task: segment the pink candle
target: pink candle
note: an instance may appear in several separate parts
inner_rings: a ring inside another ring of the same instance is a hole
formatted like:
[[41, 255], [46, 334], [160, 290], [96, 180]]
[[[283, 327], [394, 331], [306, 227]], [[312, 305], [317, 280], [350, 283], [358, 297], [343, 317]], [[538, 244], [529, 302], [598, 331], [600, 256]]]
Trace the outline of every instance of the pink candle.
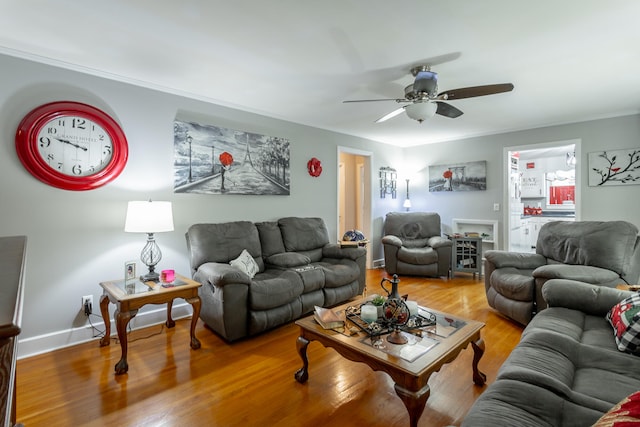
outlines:
[[171, 269], [167, 269], [169, 270], [162, 270], [161, 273], [161, 281], [166, 283], [170, 283], [174, 281], [175, 277], [175, 271]]

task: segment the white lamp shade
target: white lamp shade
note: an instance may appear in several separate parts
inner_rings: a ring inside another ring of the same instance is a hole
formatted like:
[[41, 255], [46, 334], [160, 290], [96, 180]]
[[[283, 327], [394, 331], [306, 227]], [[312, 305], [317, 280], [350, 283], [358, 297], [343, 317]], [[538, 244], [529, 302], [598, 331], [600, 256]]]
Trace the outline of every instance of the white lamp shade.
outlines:
[[437, 108], [437, 103], [428, 101], [419, 101], [406, 106], [405, 110], [407, 115], [412, 119], [422, 122], [434, 116], [436, 112]]
[[404, 204], [403, 202], [403, 207], [406, 208], [412, 208], [410, 199], [405, 199]]
[[134, 232], [153, 233], [173, 231], [174, 230], [172, 210], [171, 202], [163, 201], [129, 201], [128, 205], [125, 224], [125, 232]]

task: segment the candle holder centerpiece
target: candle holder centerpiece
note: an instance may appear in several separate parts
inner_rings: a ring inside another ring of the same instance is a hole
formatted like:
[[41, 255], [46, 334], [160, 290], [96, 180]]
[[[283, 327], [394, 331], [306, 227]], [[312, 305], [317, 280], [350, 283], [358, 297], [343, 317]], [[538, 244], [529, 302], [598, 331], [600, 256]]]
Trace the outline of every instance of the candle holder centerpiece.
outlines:
[[[383, 335], [387, 335], [387, 342], [394, 344], [407, 344], [409, 340], [402, 331], [421, 337], [426, 328], [436, 326], [436, 315], [429, 311], [419, 307], [415, 301], [406, 303], [407, 295], [401, 296], [398, 291], [399, 278], [395, 274], [392, 279], [382, 279], [381, 286], [387, 294], [387, 298], [379, 296], [360, 305], [347, 307], [345, 311], [346, 318], [369, 336], [372, 340]], [[382, 304], [380, 313], [374, 318], [375, 314], [371, 312], [375, 304], [376, 298]], [[391, 283], [391, 290], [385, 289], [385, 282]]]

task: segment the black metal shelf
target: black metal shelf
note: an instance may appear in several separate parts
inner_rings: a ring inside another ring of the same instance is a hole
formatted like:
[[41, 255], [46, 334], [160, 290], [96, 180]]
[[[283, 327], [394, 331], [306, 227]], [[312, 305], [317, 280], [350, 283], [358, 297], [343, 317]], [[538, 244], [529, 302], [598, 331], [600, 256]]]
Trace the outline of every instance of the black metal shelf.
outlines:
[[482, 237], [452, 237], [452, 275], [456, 272], [462, 272], [473, 273], [473, 277], [476, 273], [480, 277], [482, 274]]

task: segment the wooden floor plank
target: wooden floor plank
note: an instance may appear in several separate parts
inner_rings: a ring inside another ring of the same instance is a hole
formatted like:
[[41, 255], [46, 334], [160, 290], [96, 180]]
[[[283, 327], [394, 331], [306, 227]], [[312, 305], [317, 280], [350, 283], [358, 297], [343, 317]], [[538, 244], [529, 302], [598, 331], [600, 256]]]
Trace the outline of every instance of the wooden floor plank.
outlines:
[[[21, 360], [17, 363], [17, 418], [28, 427], [49, 426], [319, 426], [331, 425], [408, 426], [409, 417], [388, 375], [370, 370], [366, 365], [345, 360], [334, 351], [312, 342], [308, 348], [309, 380], [305, 385], [294, 381], [294, 373], [302, 364], [296, 350], [297, 327], [291, 323], [255, 337], [229, 344], [199, 322], [195, 332], [202, 343], [202, 349], [192, 350], [189, 346], [189, 319], [181, 319], [172, 330], [159, 325], [131, 332], [129, 346], [129, 373], [119, 376], [114, 376], [114, 366], [120, 357], [120, 346], [115, 342], [101, 349], [98, 340]], [[452, 279], [401, 277], [400, 292], [429, 307], [487, 323], [482, 333], [487, 349], [479, 365], [491, 384], [498, 369], [519, 340], [522, 327], [499, 315], [487, 306], [483, 281], [461, 273]], [[459, 425], [472, 404], [485, 388], [473, 385], [471, 371], [473, 351], [469, 347], [453, 362], [445, 366], [430, 378], [431, 395], [419, 423], [421, 427]], [[379, 285], [381, 279], [388, 276], [381, 270], [369, 270], [367, 280], [369, 293], [383, 293]]]

